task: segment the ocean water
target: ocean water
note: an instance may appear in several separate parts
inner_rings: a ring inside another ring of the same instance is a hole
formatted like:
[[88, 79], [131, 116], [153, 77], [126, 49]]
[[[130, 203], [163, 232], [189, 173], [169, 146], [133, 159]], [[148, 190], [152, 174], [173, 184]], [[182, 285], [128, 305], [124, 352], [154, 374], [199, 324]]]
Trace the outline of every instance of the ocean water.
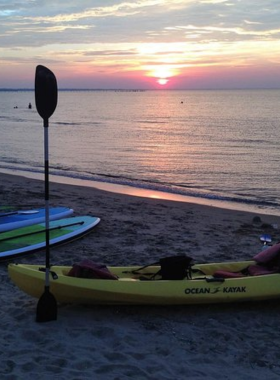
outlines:
[[[221, 201], [224, 208], [230, 203], [239, 208], [250, 206], [255, 209], [280, 215], [280, 106], [280, 90], [235, 90], [233, 91], [59, 91], [58, 107], [50, 119], [49, 135], [50, 173], [55, 176], [61, 176], [67, 179], [94, 181], [162, 191], [171, 194], [180, 194], [192, 197], [196, 200]], [[0, 91], [0, 171], [10, 170], [15, 173], [20, 170], [29, 173], [44, 173], [44, 134], [42, 120], [36, 111], [33, 91]], [[32, 110], [28, 109], [29, 101], [33, 106]]]

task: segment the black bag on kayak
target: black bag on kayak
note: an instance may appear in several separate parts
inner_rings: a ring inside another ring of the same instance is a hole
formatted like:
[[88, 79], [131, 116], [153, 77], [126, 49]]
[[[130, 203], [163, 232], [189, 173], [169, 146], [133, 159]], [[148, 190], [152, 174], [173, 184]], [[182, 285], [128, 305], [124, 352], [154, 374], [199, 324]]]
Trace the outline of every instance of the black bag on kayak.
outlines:
[[161, 275], [163, 280], [181, 280], [185, 278], [185, 277], [189, 278], [191, 277], [190, 273], [192, 258], [189, 257], [184, 255], [180, 255], [182, 256], [173, 256], [160, 259], [159, 262], [161, 268], [158, 274]]
[[[155, 273], [143, 273], [143, 276], [139, 279], [146, 280], [154, 280], [157, 276], [161, 276], [161, 280], [181, 280], [185, 278], [191, 279], [191, 263], [193, 259], [185, 255], [180, 255], [178, 256], [172, 256], [163, 258], [153, 264], [149, 264], [138, 269], [133, 271], [134, 274], [141, 274], [141, 270], [142, 270], [151, 266], [160, 266], [160, 270]], [[152, 277], [145, 277], [150, 276]]]

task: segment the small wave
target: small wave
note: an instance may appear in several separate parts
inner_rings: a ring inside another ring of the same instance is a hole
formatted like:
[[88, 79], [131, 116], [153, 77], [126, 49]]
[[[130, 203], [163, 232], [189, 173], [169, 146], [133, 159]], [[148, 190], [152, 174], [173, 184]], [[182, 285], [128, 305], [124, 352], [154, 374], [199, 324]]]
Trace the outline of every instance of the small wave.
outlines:
[[102, 123], [98, 122], [92, 122], [92, 121], [89, 123], [85, 122], [81, 123], [69, 122], [55, 122], [55, 125], [60, 126], [77, 126], [94, 125], [99, 125]]
[[82, 125], [81, 123], [67, 122], [55, 122], [56, 125], [69, 126], [77, 126]]
[[153, 125], [160, 124], [166, 124], [166, 121], [162, 121], [146, 120], [139, 120], [136, 122], [146, 124], [155, 124]]
[[147, 179], [140, 179], [102, 173], [76, 172], [72, 172], [68, 168], [66, 173], [60, 170], [56, 171], [52, 171], [52, 174], [60, 176], [83, 180], [100, 182], [121, 185], [144, 189], [151, 190], [197, 198], [208, 200], [219, 201], [226, 203], [234, 203], [255, 206], [259, 208], [270, 208], [272, 209], [279, 208], [279, 203], [262, 199], [251, 199], [247, 197], [235, 195], [227, 195], [216, 192], [208, 191], [204, 189], [199, 189], [191, 186], [189, 187], [172, 183], [164, 183]]

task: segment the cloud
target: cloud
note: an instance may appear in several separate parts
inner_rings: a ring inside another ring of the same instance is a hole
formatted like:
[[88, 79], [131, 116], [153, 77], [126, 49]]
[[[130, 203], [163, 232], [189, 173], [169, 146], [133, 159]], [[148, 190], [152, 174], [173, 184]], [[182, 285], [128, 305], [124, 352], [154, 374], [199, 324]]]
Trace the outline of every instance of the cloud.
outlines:
[[138, 0], [131, 1], [103, 0], [92, 1], [88, 0], [28, 0], [2, 0], [0, 6], [0, 50], [3, 64], [19, 65], [35, 63], [43, 59], [50, 61], [55, 68], [68, 68], [74, 72], [89, 71], [93, 68], [100, 71], [102, 67], [128, 72], [137, 70], [145, 75], [145, 67], [170, 64], [180, 72], [179, 68], [199, 67], [217, 65], [231, 66], [238, 65], [256, 65], [258, 61], [273, 63], [279, 54], [280, 24], [279, 26], [280, 15], [279, 0], [258, 0], [257, 7], [255, 0]]
[[[225, 0], [202, 0], [198, 2], [193, 0], [183, 1], [146, 0], [132, 1], [106, 1], [106, 5], [102, 2], [94, 2], [96, 6], [92, 7], [92, 1], [81, 0], [78, 7], [77, 2], [55, 1], [18, 1], [6, 2], [0, 9], [1, 18], [0, 31], [1, 45], [5, 47], [18, 46], [44, 46], [59, 41], [63, 44], [72, 43], [104, 43], [125, 41], [144, 42], [148, 40], [160, 42], [164, 39], [168, 42], [180, 39], [194, 38], [203, 40], [207, 32], [209, 39], [223, 40], [227, 38], [250, 38], [254, 36], [278, 36], [280, 12], [267, 7], [267, 1], [259, 1], [258, 7], [252, 7], [252, 1], [241, 2], [237, 0], [229, 7], [230, 2]], [[275, 23], [275, 12], [279, 18]]]

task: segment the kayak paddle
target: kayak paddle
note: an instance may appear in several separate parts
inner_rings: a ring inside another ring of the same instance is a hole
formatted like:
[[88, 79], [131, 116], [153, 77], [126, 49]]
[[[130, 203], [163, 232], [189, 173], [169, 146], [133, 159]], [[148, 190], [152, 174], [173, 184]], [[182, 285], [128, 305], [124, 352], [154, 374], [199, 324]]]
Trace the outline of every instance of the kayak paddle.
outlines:
[[48, 145], [48, 133], [49, 119], [56, 109], [57, 103], [57, 83], [56, 78], [52, 71], [45, 67], [40, 65], [36, 66], [35, 83], [35, 100], [37, 111], [43, 120], [44, 132], [44, 149], [45, 195], [45, 209], [46, 231], [46, 261], [45, 284], [44, 292], [40, 298], [37, 305], [37, 309], [36, 322], [43, 322], [52, 321], [57, 319], [57, 303], [55, 298], [50, 291], [49, 277], [50, 271], [50, 246], [49, 242], [50, 238], [49, 229], [49, 168]]
[[[46, 233], [45, 227], [41, 229], [35, 231], [24, 233], [17, 235], [8, 236], [1, 239], [2, 234], [1, 236], [0, 234], [0, 244], [5, 241], [16, 239], [25, 238], [25, 237], [43, 233], [44, 232]], [[82, 225], [84, 224], [84, 220], [80, 222], [71, 223], [63, 225], [59, 225], [55, 227], [48, 228], [49, 232], [56, 230], [60, 230], [61, 229], [78, 225]], [[10, 230], [5, 233], [10, 234]]]

